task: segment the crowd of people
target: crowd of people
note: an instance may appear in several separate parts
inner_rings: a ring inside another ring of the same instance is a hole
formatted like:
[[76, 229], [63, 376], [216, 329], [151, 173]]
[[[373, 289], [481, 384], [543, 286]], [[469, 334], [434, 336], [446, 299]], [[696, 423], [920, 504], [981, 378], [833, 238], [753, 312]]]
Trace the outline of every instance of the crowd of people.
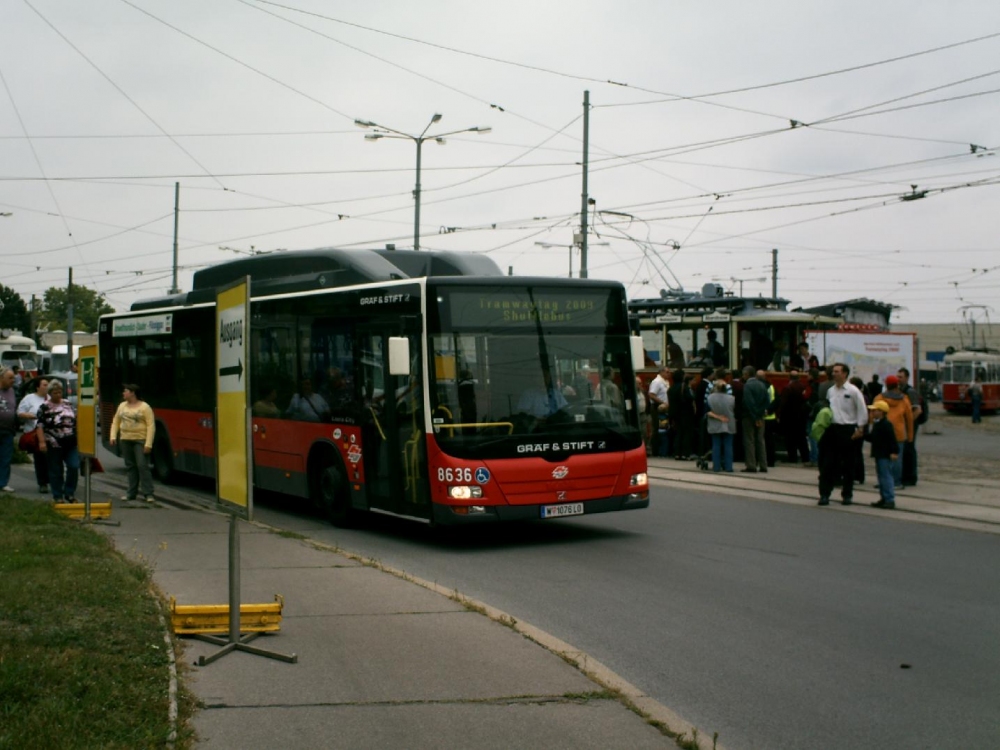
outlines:
[[[926, 401], [910, 383], [910, 370], [901, 368], [882, 383], [876, 374], [868, 384], [851, 375], [847, 364], [838, 363], [825, 367], [789, 368], [786, 384], [778, 394], [767, 372], [748, 366], [735, 375], [726, 368], [707, 365], [697, 372], [663, 366], [644, 391], [644, 431], [649, 456], [671, 457], [679, 461], [696, 460], [716, 472], [733, 472], [735, 463], [743, 462], [743, 473], [765, 473], [776, 464], [776, 443], [783, 441], [786, 462], [819, 469], [819, 505], [827, 505], [838, 486], [842, 504], [852, 504], [854, 484], [865, 483], [864, 445], [871, 445], [881, 495], [876, 507], [895, 508], [895, 490], [918, 483], [917, 440], [919, 428], [927, 419]], [[796, 363], [817, 364], [804, 343], [795, 354]]]
[[[41, 375], [28, 380], [18, 389], [14, 369], [6, 368], [0, 371], [0, 492], [15, 492], [9, 481], [15, 446], [31, 455], [39, 494], [50, 494], [56, 503], [74, 503], [79, 478], [80, 458], [78, 443], [76, 410], [65, 397], [62, 380]], [[140, 491], [147, 501], [154, 501], [152, 478], [148, 458], [153, 446], [155, 423], [152, 408], [139, 397], [139, 386], [127, 383], [123, 388], [123, 400], [116, 412], [109, 434], [110, 445], [120, 442], [128, 476], [128, 489], [123, 501], [136, 499]], [[18, 390], [26, 391], [18, 401]]]
[[64, 397], [64, 388], [61, 380], [38, 377], [22, 384], [28, 392], [19, 400], [14, 370], [8, 368], [0, 372], [0, 491], [14, 492], [9, 483], [16, 438], [16, 447], [32, 455], [35, 476], [40, 494], [51, 494], [55, 502], [74, 502], [79, 475], [80, 459], [77, 447], [76, 414], [74, 409]]

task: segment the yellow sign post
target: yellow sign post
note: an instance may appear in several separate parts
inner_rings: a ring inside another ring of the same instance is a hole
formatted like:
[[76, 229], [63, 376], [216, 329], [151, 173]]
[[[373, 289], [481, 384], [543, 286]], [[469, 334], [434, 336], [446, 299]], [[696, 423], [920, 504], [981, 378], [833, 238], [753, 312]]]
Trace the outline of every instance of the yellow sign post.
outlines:
[[[188, 632], [203, 640], [222, 646], [214, 655], [199, 657], [199, 665], [206, 665], [235, 650], [251, 653], [292, 663], [297, 663], [297, 654], [286, 655], [246, 645], [265, 630], [255, 627], [244, 636], [241, 614], [258, 605], [240, 605], [240, 553], [238, 518], [252, 519], [252, 445], [250, 437], [249, 374], [248, 368], [250, 276], [218, 290], [216, 297], [216, 403], [215, 418], [217, 497], [219, 504], [230, 513], [229, 542], [229, 605], [199, 605], [187, 607], [185, 617], [192, 619]], [[217, 622], [208, 623], [212, 616], [218, 617], [221, 611], [228, 614], [228, 639], [218, 638], [208, 633], [225, 631]], [[199, 618], [206, 620], [198, 625]]]
[[249, 383], [249, 371], [246, 354], [249, 334], [249, 308], [250, 278], [247, 278], [218, 291], [216, 319], [217, 405], [215, 424], [217, 455], [217, 498], [230, 511], [248, 520], [252, 520], [252, 456], [250, 452]]
[[105, 521], [111, 514], [111, 502], [91, 503], [91, 477], [92, 461], [97, 458], [96, 421], [97, 367], [97, 345], [80, 347], [78, 374], [77, 435], [78, 452], [83, 462], [84, 494], [84, 503], [59, 504], [54, 507], [65, 516], [89, 523], [103, 523], [109, 525], [120, 525], [116, 522]]
[[78, 379], [77, 428], [79, 454], [83, 457], [92, 458], [96, 457], [96, 404], [97, 382], [97, 345], [81, 347], [79, 356]]

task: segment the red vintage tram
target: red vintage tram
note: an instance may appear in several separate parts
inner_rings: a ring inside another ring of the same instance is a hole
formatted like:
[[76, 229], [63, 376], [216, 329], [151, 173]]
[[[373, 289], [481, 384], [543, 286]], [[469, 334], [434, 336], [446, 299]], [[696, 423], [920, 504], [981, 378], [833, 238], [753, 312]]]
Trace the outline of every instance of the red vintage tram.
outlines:
[[1000, 354], [993, 352], [970, 351], [966, 350], [946, 355], [941, 368], [939, 379], [943, 407], [950, 412], [969, 413], [973, 407], [968, 392], [968, 388], [977, 376], [981, 379], [983, 392], [982, 411], [993, 412], [1000, 409]]

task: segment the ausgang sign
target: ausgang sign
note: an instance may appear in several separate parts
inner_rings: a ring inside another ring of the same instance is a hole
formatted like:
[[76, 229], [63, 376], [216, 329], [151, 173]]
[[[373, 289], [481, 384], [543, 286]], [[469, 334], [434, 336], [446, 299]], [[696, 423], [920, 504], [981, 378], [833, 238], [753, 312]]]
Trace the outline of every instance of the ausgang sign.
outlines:
[[246, 278], [218, 291], [216, 302], [216, 390], [217, 394], [215, 424], [217, 467], [217, 500], [231, 511], [249, 520], [252, 518], [252, 457], [250, 450], [248, 405], [249, 371], [247, 367], [250, 278]]

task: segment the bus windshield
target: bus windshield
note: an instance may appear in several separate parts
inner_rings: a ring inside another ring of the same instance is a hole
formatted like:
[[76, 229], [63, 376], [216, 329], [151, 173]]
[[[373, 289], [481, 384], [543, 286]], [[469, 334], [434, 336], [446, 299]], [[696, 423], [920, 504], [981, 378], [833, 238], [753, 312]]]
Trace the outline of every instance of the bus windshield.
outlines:
[[621, 291], [613, 288], [569, 289], [499, 285], [495, 287], [443, 287], [438, 290], [436, 314], [430, 314], [431, 423], [437, 444], [449, 455], [467, 458], [492, 458], [541, 453], [621, 451], [642, 445], [635, 402], [635, 379], [630, 359], [629, 336]]
[[5, 351], [0, 354], [0, 369], [17, 366], [24, 371], [33, 371], [37, 369], [37, 363], [35, 359], [35, 353], [28, 351]]

